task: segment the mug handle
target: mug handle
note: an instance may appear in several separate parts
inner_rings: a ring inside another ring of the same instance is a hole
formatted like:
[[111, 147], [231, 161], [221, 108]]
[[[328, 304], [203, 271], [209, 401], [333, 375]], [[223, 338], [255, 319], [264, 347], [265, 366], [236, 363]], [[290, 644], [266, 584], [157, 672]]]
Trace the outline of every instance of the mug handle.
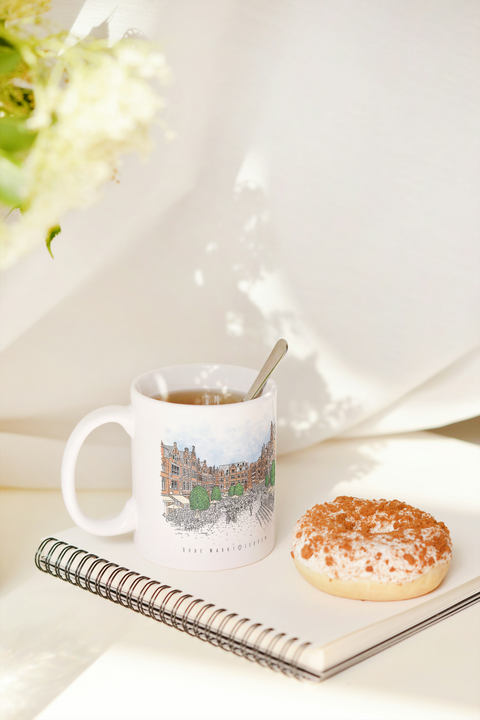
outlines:
[[101, 520], [92, 518], [83, 512], [78, 503], [75, 486], [75, 470], [77, 458], [81, 447], [87, 436], [96, 428], [105, 423], [114, 422], [120, 424], [131, 437], [134, 431], [134, 422], [131, 408], [126, 406], [114, 405], [98, 409], [85, 416], [77, 425], [70, 436], [64, 451], [61, 470], [61, 484], [64, 501], [68, 511], [75, 524], [87, 532], [100, 536], [108, 536], [122, 534], [135, 529], [137, 516], [135, 502], [133, 496], [128, 500], [119, 515], [113, 518]]

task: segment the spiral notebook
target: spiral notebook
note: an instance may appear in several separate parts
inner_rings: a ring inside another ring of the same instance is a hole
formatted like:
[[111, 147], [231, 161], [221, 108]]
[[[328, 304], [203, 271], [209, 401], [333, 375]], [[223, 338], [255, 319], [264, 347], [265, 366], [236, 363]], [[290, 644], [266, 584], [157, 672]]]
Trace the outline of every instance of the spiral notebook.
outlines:
[[[99, 539], [75, 527], [43, 540], [36, 554], [37, 568], [73, 585], [233, 653], [293, 677], [320, 681], [479, 601], [480, 597], [480, 550], [477, 478], [480, 449], [453, 441], [426, 440], [424, 435], [392, 439], [376, 443], [343, 442], [281, 459], [278, 466], [277, 545], [265, 560], [242, 568], [218, 572], [187, 572], [158, 567], [140, 557], [134, 549], [131, 535]], [[429, 511], [449, 526], [455, 548], [450, 570], [439, 588], [428, 595], [408, 601], [378, 603], [349, 600], [326, 595], [308, 584], [295, 569], [289, 553], [290, 533], [297, 519], [310, 506], [341, 494], [403, 500]], [[364, 471], [353, 478], [335, 481], [347, 459], [342, 452], [362, 449]], [[457, 481], [446, 483], [445, 478], [455, 470]], [[299, 494], [297, 478], [303, 477]], [[324, 480], [318, 475], [319, 461]], [[462, 494], [457, 491], [461, 480]]]

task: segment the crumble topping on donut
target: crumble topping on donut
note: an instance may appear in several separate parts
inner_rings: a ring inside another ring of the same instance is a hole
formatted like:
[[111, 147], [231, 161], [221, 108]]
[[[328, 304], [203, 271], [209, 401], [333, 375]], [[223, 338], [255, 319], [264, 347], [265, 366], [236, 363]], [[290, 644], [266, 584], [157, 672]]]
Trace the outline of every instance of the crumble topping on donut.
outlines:
[[363, 578], [380, 582], [404, 583], [415, 579], [430, 570], [432, 566], [449, 562], [452, 556], [450, 534], [444, 523], [438, 522], [429, 514], [397, 500], [390, 501], [384, 500], [374, 501], [342, 496], [332, 502], [313, 506], [297, 523], [294, 529], [292, 541], [292, 556], [310, 569], [336, 579], [346, 580]]

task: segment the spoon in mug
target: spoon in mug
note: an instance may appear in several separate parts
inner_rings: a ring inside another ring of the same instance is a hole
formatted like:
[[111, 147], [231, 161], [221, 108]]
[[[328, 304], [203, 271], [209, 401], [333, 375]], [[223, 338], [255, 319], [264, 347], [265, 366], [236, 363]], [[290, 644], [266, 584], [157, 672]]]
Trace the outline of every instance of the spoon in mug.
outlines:
[[276, 344], [270, 354], [243, 400], [245, 402], [253, 399], [258, 396], [267, 381], [280, 361], [285, 355], [288, 349], [288, 345], [286, 340], [280, 339]]

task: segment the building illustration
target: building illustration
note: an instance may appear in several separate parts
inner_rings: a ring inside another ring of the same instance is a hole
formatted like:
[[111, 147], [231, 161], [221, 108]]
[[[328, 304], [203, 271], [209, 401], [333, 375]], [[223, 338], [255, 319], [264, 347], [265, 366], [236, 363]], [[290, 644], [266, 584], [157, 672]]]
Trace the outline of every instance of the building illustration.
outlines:
[[174, 441], [172, 445], [161, 443], [161, 492], [167, 518], [172, 513], [182, 507], [186, 508], [190, 506], [190, 495], [193, 489], [198, 486], [205, 488], [211, 498], [214, 487], [219, 488], [222, 499], [227, 497], [230, 490], [240, 484], [243, 489], [243, 494], [247, 495], [265, 483], [265, 478], [271, 475], [272, 468], [276, 455], [276, 429], [273, 421], [270, 425], [270, 438], [261, 448], [257, 460], [253, 462], [237, 459], [230, 463], [219, 465], [209, 465], [206, 459], [201, 459], [197, 456], [194, 444], [190, 450], [187, 446], [181, 450]]

